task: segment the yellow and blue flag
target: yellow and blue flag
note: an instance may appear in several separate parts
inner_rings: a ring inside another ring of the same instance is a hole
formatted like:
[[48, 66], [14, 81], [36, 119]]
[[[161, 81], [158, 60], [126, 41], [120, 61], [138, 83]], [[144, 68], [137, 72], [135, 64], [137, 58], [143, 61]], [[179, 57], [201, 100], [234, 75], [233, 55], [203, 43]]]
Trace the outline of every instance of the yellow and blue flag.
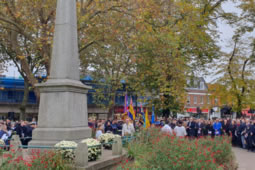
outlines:
[[135, 120], [135, 114], [133, 106], [132, 97], [131, 99], [129, 109], [129, 114], [128, 114], [131, 120]]
[[150, 122], [148, 112], [148, 108], [146, 109], [145, 120], [145, 128], [149, 128], [150, 126]]

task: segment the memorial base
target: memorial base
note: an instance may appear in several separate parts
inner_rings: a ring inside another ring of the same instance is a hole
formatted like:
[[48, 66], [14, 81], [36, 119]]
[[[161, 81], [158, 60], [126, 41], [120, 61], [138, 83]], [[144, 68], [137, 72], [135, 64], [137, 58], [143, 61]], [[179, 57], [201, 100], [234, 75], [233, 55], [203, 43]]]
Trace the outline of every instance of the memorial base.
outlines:
[[79, 142], [84, 139], [91, 137], [91, 130], [88, 126], [87, 99], [87, 92], [90, 87], [83, 85], [80, 81], [65, 79], [50, 79], [45, 83], [38, 85], [41, 94], [40, 98], [40, 102], [38, 123], [38, 127], [33, 132], [32, 141], [28, 144], [32, 146], [39, 145], [52, 146], [60, 141], [65, 140]]

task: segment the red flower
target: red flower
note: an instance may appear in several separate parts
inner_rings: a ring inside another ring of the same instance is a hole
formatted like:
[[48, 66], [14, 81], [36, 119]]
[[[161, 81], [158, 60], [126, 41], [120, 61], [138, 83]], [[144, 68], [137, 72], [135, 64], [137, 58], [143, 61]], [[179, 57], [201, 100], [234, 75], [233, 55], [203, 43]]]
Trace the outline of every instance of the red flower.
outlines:
[[32, 167], [32, 164], [31, 164], [27, 162], [23, 163], [28, 167]]
[[178, 160], [184, 160], [184, 157], [182, 157]]

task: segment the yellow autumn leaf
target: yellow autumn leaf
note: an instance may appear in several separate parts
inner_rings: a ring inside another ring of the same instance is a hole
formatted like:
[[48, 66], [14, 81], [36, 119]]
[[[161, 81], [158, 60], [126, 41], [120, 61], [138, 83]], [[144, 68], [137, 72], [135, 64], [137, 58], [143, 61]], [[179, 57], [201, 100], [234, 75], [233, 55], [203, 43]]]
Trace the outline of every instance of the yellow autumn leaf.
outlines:
[[25, 56], [18, 56], [17, 58], [21, 60], [25, 59]]

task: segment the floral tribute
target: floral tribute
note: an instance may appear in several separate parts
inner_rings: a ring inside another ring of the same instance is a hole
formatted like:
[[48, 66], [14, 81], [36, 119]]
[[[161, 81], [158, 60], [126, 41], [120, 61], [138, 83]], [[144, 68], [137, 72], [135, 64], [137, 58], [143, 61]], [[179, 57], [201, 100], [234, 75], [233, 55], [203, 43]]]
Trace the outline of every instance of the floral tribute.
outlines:
[[55, 145], [57, 152], [61, 153], [64, 158], [64, 159], [73, 160], [74, 160], [75, 156], [74, 151], [77, 146], [77, 143], [73, 141], [62, 141], [60, 142]]
[[1, 138], [0, 141], [0, 145], [5, 145], [5, 143]]
[[95, 139], [91, 138], [87, 138], [89, 139], [85, 139], [80, 142], [82, 143], [86, 143], [88, 147], [88, 159], [89, 161], [93, 161], [97, 159], [98, 159], [101, 154], [101, 146], [100, 142]]
[[102, 135], [99, 137], [100, 142], [102, 143], [104, 148], [107, 149], [112, 149], [112, 145], [115, 137], [119, 137], [119, 135], [115, 135], [111, 133], [106, 133]]

